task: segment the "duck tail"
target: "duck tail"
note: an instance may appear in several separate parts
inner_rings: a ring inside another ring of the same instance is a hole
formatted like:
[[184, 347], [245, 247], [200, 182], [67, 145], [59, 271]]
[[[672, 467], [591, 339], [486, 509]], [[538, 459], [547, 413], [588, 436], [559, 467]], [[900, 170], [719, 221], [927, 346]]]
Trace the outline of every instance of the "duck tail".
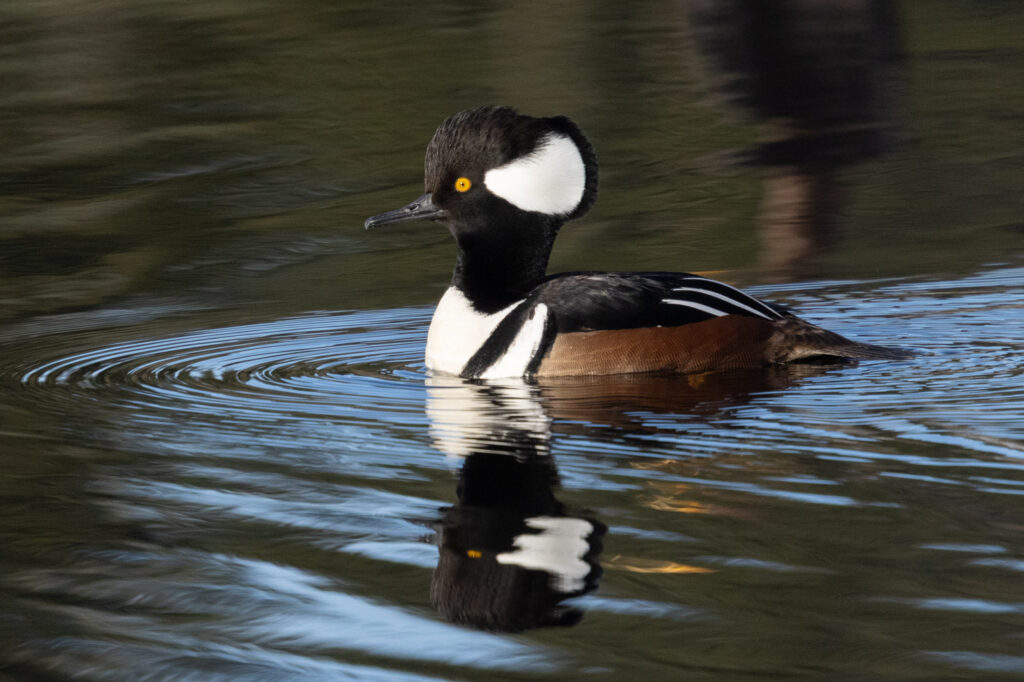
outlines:
[[912, 358], [914, 353], [906, 349], [858, 342], [822, 328], [795, 317], [781, 319], [777, 324], [777, 331], [770, 342], [774, 347], [773, 356], [780, 362], [789, 362], [815, 358], [836, 358], [878, 360], [900, 360]]

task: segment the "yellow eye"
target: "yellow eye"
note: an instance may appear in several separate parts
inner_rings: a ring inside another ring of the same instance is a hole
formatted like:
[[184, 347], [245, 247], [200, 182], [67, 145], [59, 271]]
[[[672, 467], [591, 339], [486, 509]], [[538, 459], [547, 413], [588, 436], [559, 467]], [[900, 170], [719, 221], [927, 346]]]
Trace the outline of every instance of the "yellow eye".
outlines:
[[472, 186], [472, 182], [468, 178], [464, 177], [460, 177], [454, 182], [454, 187], [458, 192], [462, 193], [468, 191]]

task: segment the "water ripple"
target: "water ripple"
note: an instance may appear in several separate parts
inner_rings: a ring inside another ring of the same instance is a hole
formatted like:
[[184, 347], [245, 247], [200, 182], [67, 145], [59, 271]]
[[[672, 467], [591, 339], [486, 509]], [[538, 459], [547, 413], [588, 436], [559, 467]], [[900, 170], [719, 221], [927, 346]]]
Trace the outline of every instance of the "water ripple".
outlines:
[[412, 409], [419, 399], [415, 387], [405, 379], [422, 375], [421, 354], [424, 321], [430, 311], [414, 309], [408, 310], [334, 314], [317, 314], [263, 323], [203, 330], [172, 337], [124, 342], [62, 356], [20, 372], [17, 380], [31, 391], [30, 400], [111, 400], [110, 390], [96, 397], [100, 389], [121, 389], [115, 395], [139, 409], [170, 409], [202, 415], [230, 413], [237, 417], [286, 419], [298, 416], [342, 416], [372, 420], [386, 397], [388, 410]]

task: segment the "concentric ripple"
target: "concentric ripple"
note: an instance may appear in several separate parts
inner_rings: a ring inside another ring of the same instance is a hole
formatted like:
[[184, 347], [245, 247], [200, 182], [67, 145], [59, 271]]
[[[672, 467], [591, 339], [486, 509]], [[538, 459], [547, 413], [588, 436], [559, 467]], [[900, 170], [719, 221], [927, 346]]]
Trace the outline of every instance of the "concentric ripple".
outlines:
[[203, 414], [225, 414], [281, 418], [293, 415], [347, 416], [371, 418], [383, 399], [391, 410], [402, 407], [407, 400], [420, 401], [418, 385], [401, 379], [420, 376], [423, 333], [429, 310], [407, 309], [335, 314], [316, 314], [255, 324], [208, 329], [170, 337], [124, 342], [64, 355], [17, 373], [33, 401], [113, 399], [149, 408], [168, 408]]

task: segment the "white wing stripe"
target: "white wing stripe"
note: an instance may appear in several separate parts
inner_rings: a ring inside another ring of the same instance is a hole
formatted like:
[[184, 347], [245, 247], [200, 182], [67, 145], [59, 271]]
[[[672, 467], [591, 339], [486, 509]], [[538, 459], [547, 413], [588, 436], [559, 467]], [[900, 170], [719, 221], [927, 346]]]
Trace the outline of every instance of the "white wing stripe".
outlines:
[[778, 312], [762, 302], [750, 296], [744, 292], [726, 283], [697, 276], [684, 277], [684, 280], [699, 282], [708, 282], [723, 287], [756, 304], [771, 317], [778, 318], [782, 317]]
[[673, 288], [673, 291], [691, 291], [714, 297], [746, 310], [765, 319], [772, 319], [762, 312], [751, 307], [741, 302], [720, 293], [704, 289], [688, 287]]
[[717, 317], [729, 314], [714, 308], [690, 301], [688, 301], [677, 299], [663, 299], [662, 302], [668, 304], [679, 305], [699, 310]]

